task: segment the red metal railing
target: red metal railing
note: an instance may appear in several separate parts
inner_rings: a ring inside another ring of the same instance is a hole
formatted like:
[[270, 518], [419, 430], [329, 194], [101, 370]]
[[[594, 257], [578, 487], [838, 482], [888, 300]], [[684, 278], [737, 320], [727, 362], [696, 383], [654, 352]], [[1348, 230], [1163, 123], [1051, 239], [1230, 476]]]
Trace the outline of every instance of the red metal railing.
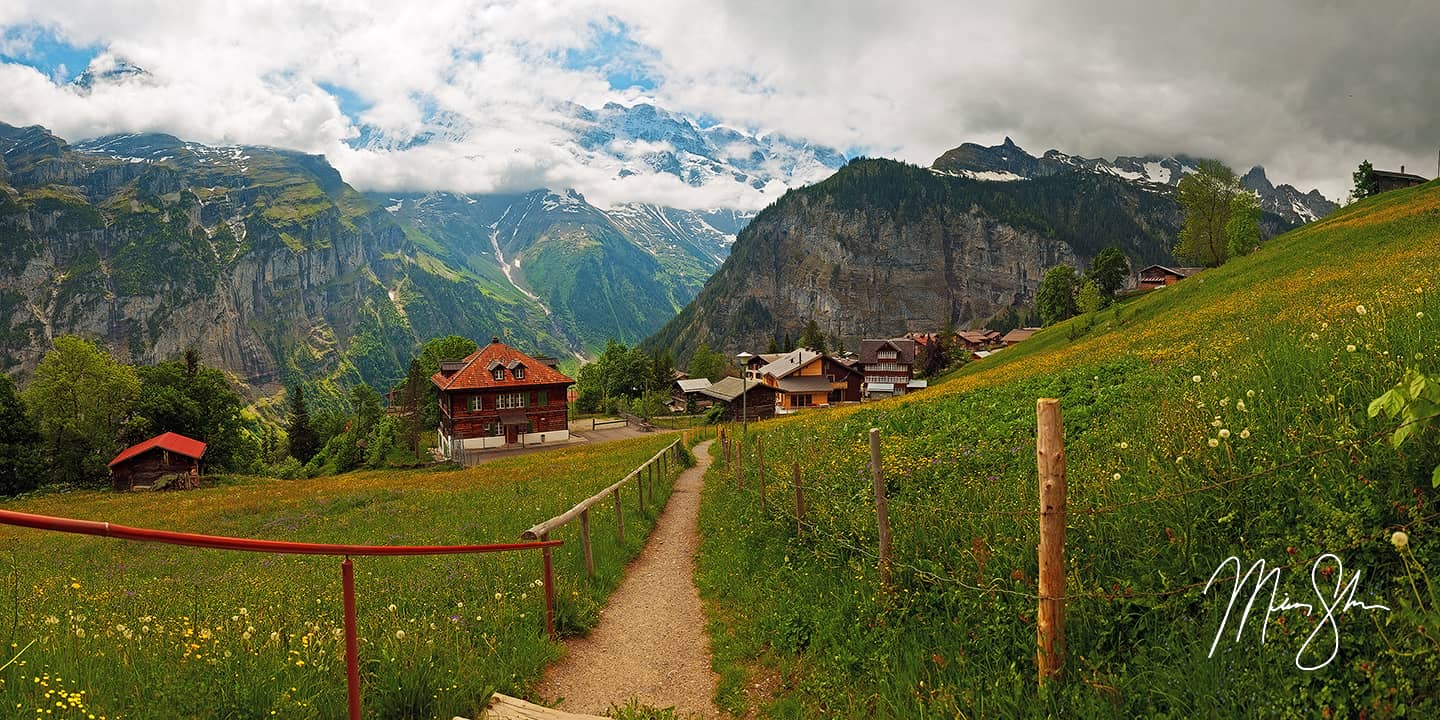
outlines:
[[546, 631], [554, 638], [554, 590], [552, 549], [564, 543], [559, 540], [483, 545], [432, 546], [385, 546], [330, 544], [262, 540], [155, 530], [107, 523], [0, 510], [0, 524], [44, 530], [211, 549], [272, 553], [344, 556], [341, 564], [346, 647], [348, 707], [350, 720], [360, 720], [358, 644], [352, 556], [400, 556], [488, 553], [538, 549], [542, 551], [546, 610]]

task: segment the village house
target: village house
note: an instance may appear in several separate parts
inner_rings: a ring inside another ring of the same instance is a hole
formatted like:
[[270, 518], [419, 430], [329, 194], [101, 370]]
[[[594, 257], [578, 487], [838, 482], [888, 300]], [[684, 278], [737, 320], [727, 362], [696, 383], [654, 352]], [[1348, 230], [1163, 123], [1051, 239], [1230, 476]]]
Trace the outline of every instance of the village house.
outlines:
[[672, 408], [682, 412], [693, 412], [699, 410], [707, 409], [711, 403], [709, 396], [704, 395], [702, 391], [712, 385], [707, 377], [691, 378], [687, 377], [675, 379], [672, 389]]
[[725, 377], [700, 392], [725, 408], [722, 420], [739, 422], [744, 418], [757, 420], [774, 417], [776, 410], [775, 390], [758, 380]]
[[1203, 271], [1204, 267], [1186, 267], [1174, 268], [1158, 265], [1151, 265], [1141, 269], [1138, 273], [1137, 289], [1144, 290], [1149, 290], [1174, 284], [1180, 280]]
[[956, 341], [965, 349], [973, 352], [985, 350], [1001, 344], [1001, 334], [995, 331], [987, 329], [960, 331], [956, 333]]
[[461, 451], [516, 445], [524, 446], [565, 442], [569, 440], [566, 393], [574, 381], [550, 365], [492, 338], [491, 342], [459, 361], [441, 363], [439, 371], [431, 379], [437, 390], [440, 413], [439, 448], [447, 458], [462, 459]]
[[752, 355], [747, 361], [744, 370], [746, 377], [760, 379], [759, 370], [766, 365], [788, 354], [789, 353], [761, 353], [763, 354]]
[[1012, 330], [1004, 335], [1002, 339], [1002, 343], [1004, 347], [1009, 347], [1029, 339], [1034, 333], [1042, 329], [1038, 327], [1024, 327]]
[[902, 338], [889, 339], [867, 339], [862, 341], [859, 361], [863, 374], [863, 393], [866, 398], [877, 398], [904, 394], [910, 386], [916, 354], [916, 346], [913, 340]]
[[167, 432], [121, 451], [108, 465], [112, 474], [112, 486], [115, 491], [166, 489], [187, 489], [199, 486], [200, 461], [206, 451], [206, 443], [172, 432]]
[[806, 407], [823, 407], [844, 401], [859, 401], [861, 378], [851, 367], [832, 357], [803, 348], [781, 356], [761, 367], [756, 373], [760, 380], [776, 391], [777, 412], [784, 414]]
[[1430, 181], [1422, 176], [1405, 173], [1405, 166], [1401, 165], [1399, 172], [1379, 170], [1372, 170], [1371, 174], [1374, 185], [1374, 194], [1423, 184]]

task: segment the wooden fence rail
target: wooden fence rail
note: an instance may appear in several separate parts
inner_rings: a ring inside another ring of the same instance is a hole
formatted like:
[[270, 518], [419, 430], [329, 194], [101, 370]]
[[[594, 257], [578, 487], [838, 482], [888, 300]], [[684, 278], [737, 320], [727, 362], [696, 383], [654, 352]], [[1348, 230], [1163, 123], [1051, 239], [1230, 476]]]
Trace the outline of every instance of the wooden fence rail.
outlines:
[[589, 512], [592, 506], [605, 500], [607, 496], [613, 498], [616, 507], [618, 536], [623, 542], [624, 528], [621, 489], [628, 481], [635, 480], [640, 508], [644, 510], [647, 494], [653, 502], [654, 494], [653, 485], [656, 477], [668, 474], [672, 460], [681, 447], [681, 440], [677, 439], [616, 482], [577, 504], [565, 512], [533, 526], [522, 533], [522, 540], [548, 540], [550, 533], [578, 518], [580, 522], [580, 532], [583, 555], [587, 576], [593, 578], [595, 574], [594, 558], [591, 540]]

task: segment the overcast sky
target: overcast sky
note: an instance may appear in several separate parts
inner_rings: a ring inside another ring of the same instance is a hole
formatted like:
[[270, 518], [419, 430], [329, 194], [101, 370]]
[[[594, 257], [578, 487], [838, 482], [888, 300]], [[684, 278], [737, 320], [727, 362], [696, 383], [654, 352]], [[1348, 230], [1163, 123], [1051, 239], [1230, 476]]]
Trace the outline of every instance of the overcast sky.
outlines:
[[[448, 189], [476, 192], [571, 186], [603, 196], [611, 174], [588, 167], [564, 148], [555, 120], [558, 103], [650, 102], [712, 122], [787, 134], [840, 149], [925, 164], [961, 142], [998, 143], [1006, 134], [1034, 155], [1052, 147], [1088, 157], [1178, 152], [1220, 158], [1240, 172], [1263, 163], [1272, 180], [1343, 197], [1357, 162], [1435, 176], [1440, 135], [1440, 2], [985, 2], [934, 1], [614, 0], [362, 2], [129, 2], [65, 0], [8, 0], [0, 5], [0, 122], [44, 125], [70, 141], [116, 132], [161, 131], [201, 142], [267, 144], [326, 154], [350, 182], [364, 189]], [[677, 206], [755, 202], [658, 181], [626, 184], [624, 192]], [[87, 66], [107, 67], [120, 57], [146, 69], [148, 76], [82, 94], [71, 82]], [[450, 135], [410, 150], [356, 150], [349, 143], [365, 125], [398, 142], [427, 131]]]

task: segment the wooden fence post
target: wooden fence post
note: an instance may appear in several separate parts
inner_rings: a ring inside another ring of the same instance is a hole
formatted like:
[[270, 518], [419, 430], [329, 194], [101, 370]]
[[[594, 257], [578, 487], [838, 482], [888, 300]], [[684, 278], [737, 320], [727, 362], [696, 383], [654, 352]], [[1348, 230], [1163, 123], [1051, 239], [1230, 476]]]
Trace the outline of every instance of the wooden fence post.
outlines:
[[588, 508], [580, 512], [580, 524], [582, 545], [586, 571], [588, 577], [593, 578], [595, 569], [593, 553], [590, 536], [590, 526]]
[[1058, 399], [1042, 398], [1037, 401], [1037, 445], [1036, 454], [1039, 477], [1040, 518], [1039, 557], [1039, 594], [1037, 618], [1037, 658], [1038, 681], [1041, 686], [1061, 672], [1065, 657], [1064, 622], [1066, 583], [1064, 552], [1066, 528], [1066, 475], [1062, 416]]
[[758, 434], [755, 440], [756, 446], [758, 480], [760, 504], [760, 509], [763, 515], [766, 509], [766, 492], [762, 438]]
[[[552, 642], [556, 639], [554, 624], [554, 604], [555, 592], [553, 566], [551, 547], [547, 546], [542, 548], [543, 562], [543, 579], [546, 614], [546, 625], [547, 635]], [[540, 534], [540, 540], [545, 541], [549, 539], [548, 532]]]
[[622, 544], [624, 541], [624, 524], [622, 498], [619, 487], [613, 491], [613, 497], [615, 505], [617, 518], [618, 539]]
[[797, 538], [803, 534], [803, 528], [805, 512], [805, 506], [803, 494], [800, 464], [795, 462], [793, 472], [793, 482], [795, 493], [796, 514], [797, 528]]
[[882, 584], [889, 587], [891, 578], [891, 535], [888, 517], [888, 505], [881, 461], [881, 450], [879, 428], [870, 428], [869, 439], [874, 498], [879, 536], [880, 553], [879, 568]]
[[638, 470], [635, 475], [638, 498], [639, 498], [639, 507], [642, 514], [645, 512], [645, 494], [643, 485]]
[[734, 443], [735, 459], [735, 480], [737, 488], [744, 488], [743, 475], [743, 435]]

